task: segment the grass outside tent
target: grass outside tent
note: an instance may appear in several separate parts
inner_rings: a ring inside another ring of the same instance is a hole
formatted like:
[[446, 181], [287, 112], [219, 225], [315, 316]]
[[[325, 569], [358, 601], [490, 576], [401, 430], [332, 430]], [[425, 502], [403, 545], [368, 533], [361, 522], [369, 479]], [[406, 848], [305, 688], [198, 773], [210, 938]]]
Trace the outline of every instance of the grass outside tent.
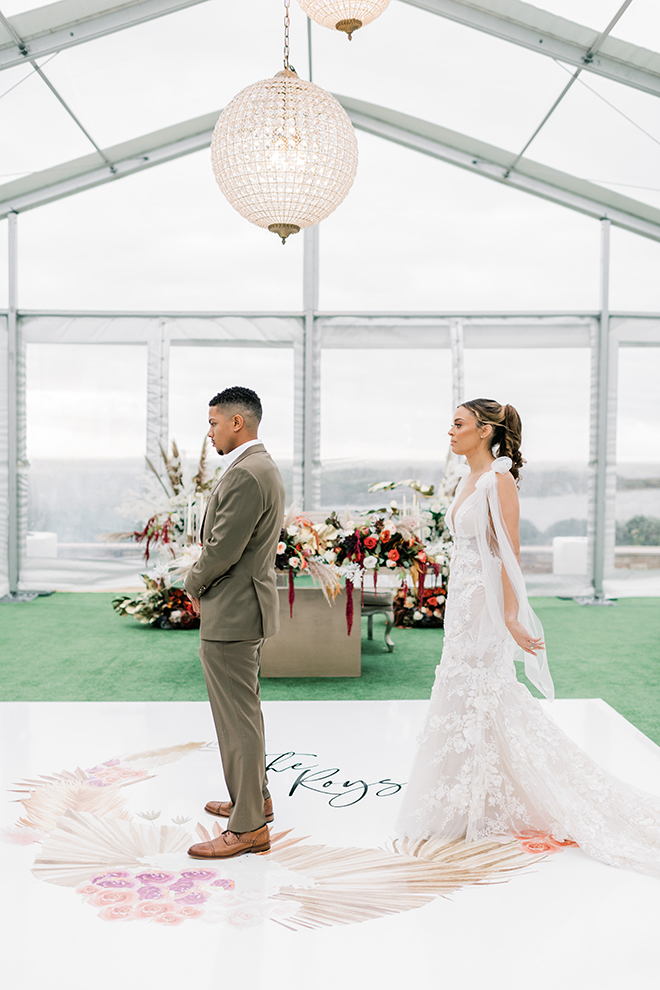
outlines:
[[[24, 605], [0, 605], [0, 701], [204, 701], [207, 697], [198, 654], [198, 631], [164, 631], [140, 625], [131, 618], [119, 618], [110, 606], [112, 594], [59, 593]], [[538, 598], [531, 601], [545, 628], [550, 663], [558, 698], [602, 698], [660, 745], [660, 601], [651, 598], [623, 599], [611, 608], [588, 608], [554, 598]], [[366, 640], [366, 619], [362, 628], [362, 678], [262, 679], [263, 700], [367, 700], [428, 698], [441, 651], [442, 631], [394, 629], [395, 652], [383, 652], [381, 617], [375, 617], [373, 643]]]

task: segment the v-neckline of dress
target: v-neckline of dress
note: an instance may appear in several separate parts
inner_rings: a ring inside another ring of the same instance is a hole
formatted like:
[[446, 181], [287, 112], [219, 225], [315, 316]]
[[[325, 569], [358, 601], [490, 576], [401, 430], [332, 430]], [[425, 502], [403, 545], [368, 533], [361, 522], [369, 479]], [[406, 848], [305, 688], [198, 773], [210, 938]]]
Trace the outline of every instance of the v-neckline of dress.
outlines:
[[456, 531], [456, 522], [459, 512], [463, 507], [477, 492], [477, 485], [480, 479], [490, 471], [492, 471], [492, 465], [496, 462], [493, 460], [490, 468], [478, 476], [476, 481], [474, 490], [470, 494], [466, 496], [457, 504], [452, 507], [450, 513], [450, 520], [455, 534]]
[[456, 522], [458, 517], [458, 513], [462, 510], [464, 506], [476, 493], [477, 489], [475, 488], [470, 494], [466, 496], [458, 503], [452, 509], [450, 517], [454, 533], [456, 533]]

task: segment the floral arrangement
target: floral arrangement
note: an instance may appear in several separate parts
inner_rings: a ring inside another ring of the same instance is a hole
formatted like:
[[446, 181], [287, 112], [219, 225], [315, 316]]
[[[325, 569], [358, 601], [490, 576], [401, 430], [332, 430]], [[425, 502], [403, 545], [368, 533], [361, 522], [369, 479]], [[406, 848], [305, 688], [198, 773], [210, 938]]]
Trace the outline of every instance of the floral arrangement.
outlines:
[[235, 880], [222, 878], [216, 869], [189, 869], [177, 872], [134, 868], [107, 871], [95, 876], [76, 890], [92, 908], [97, 909], [99, 918], [106, 921], [149, 920], [168, 926], [176, 926], [187, 920], [203, 917], [205, 904], [219, 892], [235, 890]]
[[164, 629], [195, 629], [199, 627], [199, 618], [193, 610], [192, 603], [183, 589], [173, 586], [169, 568], [161, 565], [149, 574], [141, 574], [147, 590], [136, 595], [119, 595], [112, 600], [112, 606], [120, 616], [131, 615], [141, 623]]
[[122, 506], [122, 512], [128, 515], [147, 516], [147, 521], [143, 529], [139, 531], [107, 534], [106, 539], [113, 540], [131, 539], [144, 547], [145, 563], [156, 548], [163, 550], [172, 558], [180, 556], [186, 547], [198, 541], [206, 503], [210, 491], [214, 486], [222, 470], [218, 468], [213, 475], [209, 475], [207, 460], [207, 443], [205, 438], [196, 472], [191, 476], [185, 471], [177, 444], [173, 440], [170, 455], [161, 445], [160, 449], [164, 467], [164, 474], [160, 473], [148, 456], [145, 460], [153, 476], [146, 484], [141, 494], [129, 493]]
[[[398, 482], [381, 482], [370, 487], [369, 491], [388, 491], [405, 486], [415, 492], [409, 509], [404, 494], [402, 507], [394, 500], [389, 506], [341, 518], [334, 510], [322, 524], [315, 523], [306, 515], [290, 510], [284, 521], [275, 561], [276, 568], [288, 574], [290, 615], [295, 603], [295, 577], [309, 574], [331, 605], [341, 591], [342, 579], [346, 585], [346, 621], [349, 636], [353, 625], [353, 593], [356, 586], [364, 587], [365, 576], [372, 575], [375, 590], [380, 569], [401, 574], [403, 585], [397, 597], [401, 625], [441, 626], [444, 609], [429, 605], [427, 599], [445, 595], [449, 567], [448, 548], [451, 538], [445, 522], [451, 492], [435, 493], [434, 487], [409, 479]], [[110, 535], [133, 539], [144, 546], [145, 562], [155, 548], [170, 559], [142, 576], [147, 591], [136, 595], [122, 595], [113, 599], [112, 606], [121, 615], [133, 615], [139, 622], [167, 629], [197, 628], [200, 623], [184, 590], [176, 584], [200, 554], [199, 535], [206, 497], [218, 476], [207, 480], [205, 443], [197, 472], [190, 480], [185, 480], [179, 450], [173, 441], [171, 456], [161, 449], [166, 476], [164, 480], [148, 460], [159, 488], [153, 486], [130, 505], [124, 505], [124, 511], [142, 510], [150, 515], [143, 531]], [[436, 582], [435, 595], [425, 595], [425, 582], [430, 569]], [[422, 507], [419, 495], [430, 503]]]
[[142, 545], [146, 564], [154, 550], [166, 555], [170, 562], [161, 562], [150, 572], [141, 575], [146, 591], [136, 595], [120, 595], [113, 599], [112, 606], [121, 616], [132, 615], [141, 623], [167, 629], [191, 629], [199, 627], [199, 621], [185, 592], [177, 583], [198, 554], [198, 540], [208, 493], [216, 482], [221, 469], [209, 477], [207, 465], [207, 444], [205, 439], [196, 472], [187, 478], [176, 442], [172, 441], [171, 455], [161, 447], [164, 476], [159, 473], [150, 459], [145, 458], [154, 478], [139, 495], [130, 494], [122, 507], [125, 513], [149, 515], [142, 531], [108, 534], [107, 539], [131, 539]]
[[424, 588], [421, 596], [413, 589], [402, 586], [394, 596], [393, 607], [396, 627], [404, 628], [441, 628], [444, 623], [444, 611], [446, 596], [446, 588], [443, 584], [432, 588]]
[[378, 570], [383, 567], [390, 571], [400, 571], [407, 585], [406, 574], [410, 575], [417, 594], [422, 594], [427, 573], [431, 568], [436, 578], [447, 568], [447, 560], [440, 554], [440, 562], [428, 553], [425, 545], [415, 531], [415, 519], [400, 512], [396, 502], [388, 509], [370, 510], [357, 520], [341, 519], [335, 511], [325, 521], [323, 525], [317, 526], [306, 516], [287, 517], [277, 550], [276, 567], [288, 572], [290, 615], [296, 598], [294, 580], [297, 575], [307, 573], [320, 585], [330, 603], [340, 591], [342, 577], [346, 583], [346, 619], [349, 636], [353, 626], [353, 592], [356, 585], [363, 586], [366, 573], [373, 574], [374, 587], [377, 587]]

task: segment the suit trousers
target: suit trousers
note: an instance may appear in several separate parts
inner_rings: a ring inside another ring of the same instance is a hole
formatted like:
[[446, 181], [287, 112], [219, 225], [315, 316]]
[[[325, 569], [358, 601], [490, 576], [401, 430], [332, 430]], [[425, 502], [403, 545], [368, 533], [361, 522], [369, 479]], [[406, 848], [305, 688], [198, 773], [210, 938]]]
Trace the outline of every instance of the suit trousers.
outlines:
[[237, 833], [258, 829], [265, 824], [264, 800], [269, 797], [265, 761], [265, 737], [258, 676], [263, 639], [247, 641], [225, 641], [201, 640], [200, 654], [217, 735], [226, 784], [233, 805], [227, 828]]

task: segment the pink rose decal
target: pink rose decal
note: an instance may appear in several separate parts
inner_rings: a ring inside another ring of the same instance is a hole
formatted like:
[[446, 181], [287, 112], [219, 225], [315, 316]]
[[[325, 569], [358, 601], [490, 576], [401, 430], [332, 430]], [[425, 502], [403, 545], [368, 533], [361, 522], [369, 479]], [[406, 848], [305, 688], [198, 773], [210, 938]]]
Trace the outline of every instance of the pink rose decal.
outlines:
[[107, 907], [99, 913], [99, 917], [107, 921], [130, 920], [133, 915], [132, 906], [127, 904], [116, 904]]
[[172, 910], [167, 910], [155, 916], [154, 920], [159, 923], [172, 926], [181, 924], [185, 920], [185, 916], [180, 912]]
[[156, 901], [147, 901], [140, 903], [135, 907], [134, 914], [136, 918], [153, 918], [169, 910], [169, 903], [163, 899]]
[[93, 894], [90, 899], [90, 903], [96, 907], [104, 907], [110, 905], [116, 905], [120, 904], [131, 905], [137, 900], [136, 891], [103, 889]]

